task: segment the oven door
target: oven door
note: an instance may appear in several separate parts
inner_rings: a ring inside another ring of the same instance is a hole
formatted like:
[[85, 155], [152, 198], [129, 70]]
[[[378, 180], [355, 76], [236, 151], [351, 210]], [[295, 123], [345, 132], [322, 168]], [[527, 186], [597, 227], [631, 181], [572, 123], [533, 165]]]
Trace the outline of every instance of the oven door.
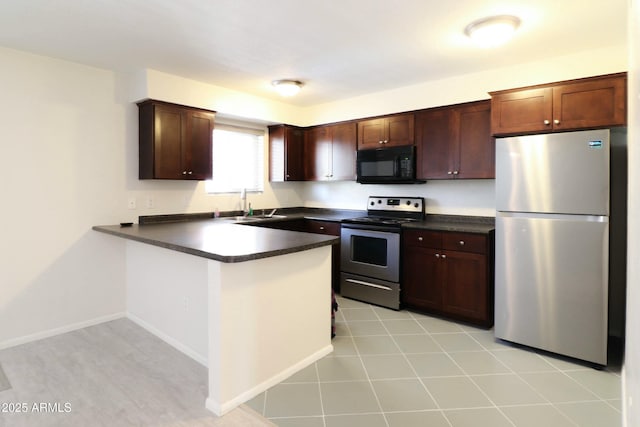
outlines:
[[341, 231], [341, 271], [391, 282], [399, 282], [399, 271], [400, 235], [399, 230], [390, 231], [374, 230], [369, 227], [365, 229], [352, 225], [343, 224]]

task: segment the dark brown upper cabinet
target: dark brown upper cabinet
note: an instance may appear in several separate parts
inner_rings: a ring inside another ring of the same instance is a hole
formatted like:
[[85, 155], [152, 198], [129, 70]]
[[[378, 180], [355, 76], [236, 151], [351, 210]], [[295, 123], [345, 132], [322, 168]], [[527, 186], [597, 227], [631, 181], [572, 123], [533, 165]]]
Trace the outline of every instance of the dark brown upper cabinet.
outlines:
[[627, 80], [626, 73], [620, 73], [515, 89], [491, 92], [491, 130], [493, 135], [513, 135], [621, 126], [626, 124], [626, 114]]
[[303, 146], [303, 129], [298, 127], [286, 125], [274, 125], [268, 127], [269, 135], [269, 178], [271, 182], [301, 181], [305, 180], [304, 171]]
[[491, 107], [490, 100], [482, 101], [423, 110], [416, 114], [417, 175], [417, 179], [482, 179], [495, 178], [495, 141], [490, 132]]
[[305, 179], [309, 181], [348, 180], [356, 180], [356, 122], [351, 122], [309, 128], [305, 132], [304, 152], [305, 164]]
[[139, 179], [205, 180], [212, 178], [212, 134], [214, 127], [215, 112], [191, 107], [153, 100], [147, 100], [139, 103]]
[[357, 125], [357, 133], [358, 137], [357, 150], [380, 148], [386, 146], [414, 145], [414, 113], [404, 113], [395, 115], [359, 121]]

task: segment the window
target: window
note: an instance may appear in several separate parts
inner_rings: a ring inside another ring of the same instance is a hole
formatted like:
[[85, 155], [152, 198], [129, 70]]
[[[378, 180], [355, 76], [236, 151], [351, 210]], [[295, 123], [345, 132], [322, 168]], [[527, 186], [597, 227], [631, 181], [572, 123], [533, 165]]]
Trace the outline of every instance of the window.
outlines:
[[212, 179], [206, 183], [206, 192], [211, 193], [235, 193], [245, 189], [252, 192], [262, 192], [264, 188], [264, 130], [241, 127], [234, 125], [216, 123], [213, 133], [212, 153], [213, 161], [213, 168]]

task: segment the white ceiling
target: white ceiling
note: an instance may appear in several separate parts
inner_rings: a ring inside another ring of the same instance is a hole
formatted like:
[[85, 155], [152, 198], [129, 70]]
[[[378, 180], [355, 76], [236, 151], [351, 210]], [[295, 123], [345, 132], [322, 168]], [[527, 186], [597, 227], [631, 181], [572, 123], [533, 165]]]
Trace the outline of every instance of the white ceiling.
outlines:
[[[302, 93], [286, 102], [306, 106], [477, 71], [604, 47], [626, 45], [627, 0], [267, 0], [1, 0], [0, 5], [0, 46], [8, 47], [109, 69], [129, 71], [149, 68], [265, 97], [277, 99], [270, 86], [271, 80], [283, 78], [300, 79], [306, 83]], [[462, 33], [466, 25], [477, 19], [497, 14], [514, 14], [522, 19], [520, 30], [508, 45], [492, 50], [477, 49]]]

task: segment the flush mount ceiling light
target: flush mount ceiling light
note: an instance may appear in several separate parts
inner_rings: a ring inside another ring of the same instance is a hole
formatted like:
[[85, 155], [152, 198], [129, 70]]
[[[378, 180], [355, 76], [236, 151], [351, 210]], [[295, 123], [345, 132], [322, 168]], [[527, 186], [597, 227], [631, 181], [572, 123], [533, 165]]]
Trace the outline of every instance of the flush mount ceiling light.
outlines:
[[520, 24], [520, 20], [518, 17], [509, 15], [501, 15], [484, 18], [473, 22], [465, 28], [465, 34], [473, 40], [477, 44], [482, 47], [493, 47], [501, 45], [507, 42], [512, 36]]
[[295, 80], [284, 79], [282, 80], [273, 80], [272, 85], [279, 94], [286, 97], [292, 96], [298, 93], [303, 85], [303, 83], [299, 81]]

